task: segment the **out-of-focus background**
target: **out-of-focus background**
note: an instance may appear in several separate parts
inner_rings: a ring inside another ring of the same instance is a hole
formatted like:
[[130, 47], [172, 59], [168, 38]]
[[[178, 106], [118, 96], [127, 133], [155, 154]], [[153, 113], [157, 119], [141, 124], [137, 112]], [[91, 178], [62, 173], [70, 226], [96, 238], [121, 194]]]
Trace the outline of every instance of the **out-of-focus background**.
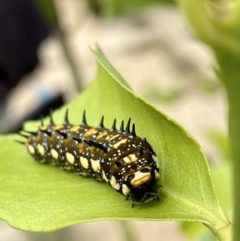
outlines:
[[[225, 94], [213, 71], [215, 63], [210, 49], [204, 45], [195, 37], [180, 11], [172, 1], [148, 0], [137, 1], [103, 0], [55, 0], [51, 6], [51, 0], [0, 0], [0, 134], [16, 132], [21, 126], [24, 120], [37, 118], [73, 99], [94, 78], [96, 71], [96, 63], [88, 47], [94, 47], [96, 43], [100, 46], [110, 61], [127, 81], [136, 93], [179, 122], [196, 138], [203, 148], [212, 166], [217, 165], [227, 156], [220, 151], [221, 143], [226, 135], [226, 117]], [[35, 240], [106, 240], [106, 234], [108, 240], [127, 240], [122, 230], [122, 223], [105, 221], [78, 225], [48, 234], [35, 234], [18, 231], [11, 228], [4, 222], [0, 222], [0, 240], [6, 241]], [[126, 222], [129, 229], [136, 240], [161, 240], [176, 241], [201, 240], [197, 238], [191, 238], [184, 232], [180, 223], [174, 222]], [[211, 234], [205, 234], [205, 238], [211, 238]]]

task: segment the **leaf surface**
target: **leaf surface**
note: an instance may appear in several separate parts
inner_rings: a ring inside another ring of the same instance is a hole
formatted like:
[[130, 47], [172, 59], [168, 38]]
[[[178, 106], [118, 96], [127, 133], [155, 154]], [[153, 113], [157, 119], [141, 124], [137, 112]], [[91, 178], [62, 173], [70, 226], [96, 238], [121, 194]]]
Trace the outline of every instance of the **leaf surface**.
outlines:
[[[202, 222], [209, 226], [215, 225], [216, 229], [221, 228], [228, 222], [221, 210], [210, 174], [208, 165], [201, 149], [194, 139], [174, 121], [143, 100], [129, 89], [125, 81], [107, 60], [98, 47], [93, 53], [98, 63], [98, 71], [95, 78], [84, 92], [66, 106], [52, 114], [57, 125], [62, 123], [66, 108], [71, 112], [69, 116], [71, 123], [80, 124], [83, 110], [86, 109], [88, 124], [97, 126], [103, 114], [105, 118], [105, 126], [110, 127], [114, 118], [117, 118], [119, 127], [122, 119], [126, 121], [130, 116], [136, 125], [137, 134], [142, 137], [146, 136], [156, 152], [160, 163], [161, 173], [161, 179], [160, 202], [152, 202], [145, 205], [131, 208], [131, 203], [104, 182], [98, 182], [90, 178], [85, 178], [59, 170], [57, 167], [35, 163], [27, 152], [25, 147], [13, 141], [22, 137], [15, 136], [1, 136], [0, 141], [1, 150], [0, 157], [1, 162], [0, 169], [0, 218], [7, 221], [10, 225], [16, 228], [29, 231], [51, 231], [78, 223], [104, 219], [121, 220], [175, 220], [198, 221]], [[28, 122], [24, 128], [28, 130], [36, 130], [40, 122]]]

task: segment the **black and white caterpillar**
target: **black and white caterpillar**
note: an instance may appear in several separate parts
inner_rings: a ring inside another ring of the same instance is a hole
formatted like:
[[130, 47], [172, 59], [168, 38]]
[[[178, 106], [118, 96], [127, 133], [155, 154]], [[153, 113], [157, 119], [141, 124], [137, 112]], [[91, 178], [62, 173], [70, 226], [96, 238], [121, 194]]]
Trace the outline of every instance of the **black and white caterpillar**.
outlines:
[[28, 151], [37, 162], [55, 164], [66, 170], [73, 171], [82, 176], [91, 176], [98, 180], [105, 181], [113, 187], [118, 192], [126, 196], [126, 199], [132, 199], [132, 206], [144, 204], [152, 200], [159, 200], [159, 193], [158, 195], [159, 186], [158, 181], [160, 177], [159, 170], [159, 164], [155, 152], [145, 138], [141, 138], [136, 135], [134, 123], [130, 131], [131, 118], [129, 119], [125, 128], [123, 120], [119, 130], [116, 129], [116, 119], [114, 119], [111, 129], [104, 128], [104, 115], [102, 118], [98, 127], [92, 127], [87, 124], [85, 110], [83, 113], [82, 123], [79, 125], [73, 125], [69, 123], [67, 109], [63, 124], [59, 125], [55, 125], [51, 113], [50, 116], [50, 123], [46, 126], [41, 119], [41, 125], [36, 132], [24, 131], [29, 134], [18, 133], [27, 138], [27, 142], [19, 142], [26, 145]]

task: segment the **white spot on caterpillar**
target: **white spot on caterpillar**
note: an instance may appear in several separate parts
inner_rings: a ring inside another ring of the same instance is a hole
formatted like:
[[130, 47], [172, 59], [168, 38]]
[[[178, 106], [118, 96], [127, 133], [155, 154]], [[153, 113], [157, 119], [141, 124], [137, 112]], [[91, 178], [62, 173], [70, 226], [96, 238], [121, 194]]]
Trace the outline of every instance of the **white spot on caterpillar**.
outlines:
[[159, 166], [159, 162], [157, 156], [153, 155], [152, 156], [153, 160], [156, 162], [157, 166], [158, 168]]
[[160, 179], [160, 175], [155, 169], [155, 179]]
[[74, 154], [72, 154], [68, 152], [66, 154], [66, 158], [69, 163], [72, 164], [74, 163], [75, 159], [73, 155]]
[[88, 169], [89, 163], [88, 165], [88, 160], [84, 157], [80, 157], [80, 161], [81, 165], [83, 168]]
[[123, 139], [113, 145], [113, 147], [117, 149], [120, 145], [126, 143], [127, 141], [127, 139]]
[[45, 151], [44, 147], [40, 144], [38, 144], [37, 147], [38, 150], [41, 155], [44, 156], [45, 152]]
[[58, 153], [55, 149], [51, 149], [50, 153], [51, 151], [51, 155], [54, 159], [58, 159]]
[[30, 154], [34, 155], [35, 154], [35, 150], [33, 146], [32, 145], [28, 145], [28, 150], [30, 153]]
[[97, 160], [91, 159], [90, 162], [91, 160], [92, 169], [96, 172], [100, 169], [100, 165], [99, 160]]
[[113, 188], [117, 190], [121, 189], [120, 188], [120, 184], [118, 183], [117, 182], [115, 177], [113, 175], [110, 180], [110, 183]]
[[107, 177], [106, 176], [105, 172], [102, 170], [102, 177], [107, 183], [109, 181]]
[[130, 192], [130, 190], [125, 183], [124, 185], [123, 183], [122, 188], [122, 192], [126, 197]]

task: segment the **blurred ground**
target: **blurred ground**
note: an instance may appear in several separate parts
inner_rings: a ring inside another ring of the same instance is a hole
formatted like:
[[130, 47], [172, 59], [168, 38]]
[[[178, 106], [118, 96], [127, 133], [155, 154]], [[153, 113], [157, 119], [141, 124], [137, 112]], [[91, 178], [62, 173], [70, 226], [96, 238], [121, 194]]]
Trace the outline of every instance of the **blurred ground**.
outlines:
[[[99, 19], [87, 12], [81, 1], [69, 1], [64, 0], [57, 2], [61, 18], [61, 24], [67, 32], [72, 52], [79, 68], [84, 87], [93, 79], [96, 69], [96, 63], [89, 49], [98, 43], [110, 61], [127, 81], [135, 92], [143, 97], [183, 125], [200, 143], [209, 159], [213, 164], [218, 162], [221, 157], [207, 137], [208, 130], [216, 130], [220, 132], [226, 132], [226, 116], [225, 95], [212, 70], [214, 61], [210, 50], [196, 39], [189, 32], [188, 26], [179, 12], [173, 8], [165, 7], [152, 7], [139, 14], [108, 20]], [[56, 96], [60, 93], [64, 94], [66, 101], [73, 99], [77, 93], [67, 64], [58, 41], [53, 35], [41, 44], [39, 51], [40, 64], [35, 71], [24, 78], [19, 86], [13, 90], [7, 102], [7, 109], [0, 116], [1, 130], [11, 125], [10, 120], [20, 119], [25, 115], [39, 106], [48, 98]], [[100, 222], [78, 225], [50, 234], [30, 234], [15, 230], [11, 228], [2, 222], [0, 226], [0, 236], [2, 241], [41, 240], [106, 240], [106, 232], [109, 240], [125, 240], [118, 222]], [[154, 240], [185, 241], [189, 240], [181, 232], [176, 222], [129, 222], [129, 226], [133, 229], [137, 240]]]

